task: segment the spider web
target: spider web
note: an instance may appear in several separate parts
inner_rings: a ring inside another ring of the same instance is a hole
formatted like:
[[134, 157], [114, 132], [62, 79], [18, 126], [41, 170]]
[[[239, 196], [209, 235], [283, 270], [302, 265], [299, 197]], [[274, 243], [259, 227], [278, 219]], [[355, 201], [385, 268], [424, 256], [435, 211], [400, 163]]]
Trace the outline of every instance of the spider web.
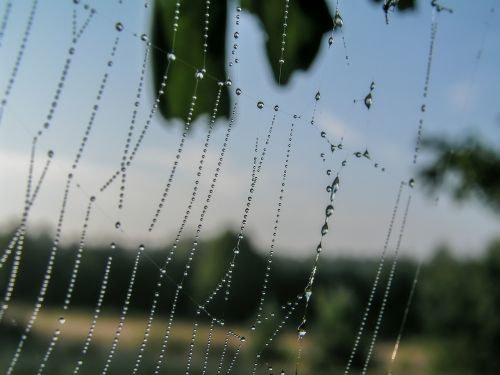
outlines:
[[[30, 367], [39, 374], [59, 369], [52, 357], [64, 341], [65, 334], [80, 323], [71, 321], [72, 298], [85, 287], [77, 283], [87, 244], [104, 240], [111, 250], [104, 263], [96, 266], [95, 309], [88, 314], [87, 329], [78, 352], [68, 359], [75, 374], [88, 368], [100, 374], [113, 373], [127, 328], [129, 311], [141, 290], [134, 288], [143, 263], [153, 263], [158, 274], [152, 275], [151, 300], [127, 370], [134, 374], [143, 372], [146, 365], [156, 374], [168, 371], [215, 374], [274, 372], [264, 356], [292, 326], [297, 348], [288, 360], [286, 373], [300, 372], [309, 325], [309, 310], [322, 257], [333, 248], [335, 227], [345, 181], [362, 170], [362, 181], [389, 180], [394, 188], [388, 195], [396, 195], [389, 222], [385, 242], [366, 310], [360, 311], [361, 325], [344, 373], [349, 374], [380, 278], [393, 233], [400, 233], [394, 244], [393, 260], [362, 371], [366, 374], [388, 299], [409, 212], [414, 179], [387, 168], [379, 153], [351, 136], [330, 131], [324, 125], [324, 97], [333, 88], [317, 79], [316, 88], [302, 98], [302, 108], [289, 107], [285, 94], [270, 95], [265, 88], [246, 87], [244, 76], [253, 74], [248, 55], [253, 43], [244, 34], [252, 17], [231, 2], [228, 16], [229, 48], [226, 77], [214, 77], [202, 66], [195, 66], [176, 54], [175, 43], [167, 51], [151, 43], [147, 32], [138, 31], [145, 26], [131, 15], [139, 14], [148, 20], [153, 6], [148, 3], [74, 1], [59, 5], [61, 22], [53, 23], [45, 34], [32, 32], [48, 10], [43, 2], [31, 1], [25, 13], [17, 12], [18, 3], [6, 2], [0, 30], [2, 54], [8, 50], [12, 71], [2, 69], [3, 82], [7, 82], [1, 109], [0, 135], [29, 147], [27, 162], [21, 165], [26, 182], [15, 188], [25, 191], [22, 213], [13, 237], [3, 250], [0, 271], [6, 275], [0, 319], [7, 319], [15, 303], [16, 283], [31, 276], [23, 273], [23, 244], [36, 215], [54, 223], [52, 242], [41, 281], [33, 281], [38, 293], [14, 352], [5, 355], [2, 366], [8, 374], [17, 372], [37, 324], [48, 325], [51, 333], [38, 362]], [[247, 237], [259, 242], [266, 250], [266, 261], [261, 270], [261, 283], [250, 286], [256, 290], [257, 308], [251, 321], [236, 327], [228, 326], [225, 316], [211, 312], [215, 300], [229, 311], [234, 290]], [[197, 264], [200, 243], [223, 222], [229, 222], [236, 232], [217, 282], [207, 295], [196, 299], [183, 288], [204, 265]], [[289, 301], [275, 309], [268, 308], [268, 292], [273, 289], [273, 259], [293, 241], [308, 250], [311, 273]], [[62, 242], [70, 242], [77, 235], [78, 247], [64, 297], [53, 322], [43, 314], [44, 305]], [[192, 95], [183, 120], [172, 120], [167, 130], [157, 111], [162, 96], [176, 94], [168, 84], [178, 68], [192, 70]], [[114, 276], [113, 259], [119, 249], [133, 249], [134, 258], [123, 286], [125, 296], [115, 321], [103, 323], [101, 313]], [[324, 50], [340, 62], [346, 74], [355, 75], [340, 2], [332, 8], [334, 26], [330, 35], [325, 35]], [[366, 126], [373, 126], [379, 88], [375, 80], [367, 80], [349, 110], [358, 111]], [[199, 84], [216, 87], [211, 113], [193, 123]], [[102, 363], [88, 363], [87, 356], [97, 330], [111, 326]], [[159, 92], [151, 90], [151, 54], [154, 49], [163, 52], [167, 65]], [[184, 329], [190, 330], [183, 363], [170, 367], [171, 340]], [[283, 1], [283, 12], [275, 18], [283, 27], [279, 69], [287, 62], [287, 35], [289, 0]], [[438, 18], [442, 8], [434, 3], [430, 46], [424, 92], [427, 98]], [[199, 11], [205, 15], [204, 23], [196, 26], [204, 43], [202, 62], [210, 46], [210, 0]], [[171, 17], [173, 33], [182, 33], [182, 8], [190, 5], [178, 1]], [[219, 102], [228, 90], [232, 102], [229, 120], [218, 119]], [[35, 103], [32, 111], [24, 112], [9, 102], [13, 95]], [[8, 40], [13, 22], [23, 26], [22, 40]], [[180, 277], [173, 276], [172, 263], [179, 258], [184, 262]], [[423, 122], [420, 118], [413, 162], [417, 160]], [[255, 337], [259, 331], [269, 332], [256, 350]], [[240, 369], [242, 357], [251, 358], [252, 368]], [[178, 312], [179, 300], [187, 301], [189, 311]], [[152, 250], [164, 243], [169, 244], [159, 257]], [[311, 169], [309, 181], [304, 181], [303, 168]], [[160, 339], [151, 344], [152, 332], [160, 332]], [[41, 56], [36, 67], [26, 62]], [[46, 46], [51, 53], [39, 53], [40, 46]], [[181, 248], [182, 241], [189, 241], [188, 249]], [[303, 197], [304, 183], [309, 196]]]

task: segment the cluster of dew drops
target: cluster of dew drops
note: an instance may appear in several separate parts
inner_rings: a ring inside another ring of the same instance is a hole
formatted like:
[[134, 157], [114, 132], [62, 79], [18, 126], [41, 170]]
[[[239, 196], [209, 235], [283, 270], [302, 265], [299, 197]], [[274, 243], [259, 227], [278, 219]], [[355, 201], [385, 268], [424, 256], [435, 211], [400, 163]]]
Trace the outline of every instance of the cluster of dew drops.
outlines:
[[[366, 95], [363, 100], [363, 102], [367, 110], [371, 110], [370, 109], [373, 104], [373, 92], [375, 88], [375, 83], [376, 82], [372, 81], [369, 88], [369, 92]], [[358, 103], [356, 102], [359, 100], [355, 99], [353, 101], [354, 103]]]
[[328, 40], [329, 47], [331, 47], [332, 46], [334, 41], [333, 34], [335, 31], [341, 29], [343, 26], [343, 20], [338, 9], [336, 9], [334, 17], [333, 22], [332, 32]]

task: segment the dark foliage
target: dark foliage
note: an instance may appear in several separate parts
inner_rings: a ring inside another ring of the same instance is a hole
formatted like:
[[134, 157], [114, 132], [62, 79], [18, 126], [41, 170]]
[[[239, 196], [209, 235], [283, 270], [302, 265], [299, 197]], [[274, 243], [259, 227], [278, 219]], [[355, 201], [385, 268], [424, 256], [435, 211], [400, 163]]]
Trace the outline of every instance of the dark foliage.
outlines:
[[478, 199], [488, 208], [495, 212], [500, 214], [500, 152], [492, 148], [474, 136], [469, 136], [464, 139], [456, 142], [451, 142], [443, 138], [426, 139], [422, 146], [434, 154], [434, 159], [421, 169], [421, 177], [430, 189], [434, 190], [442, 186], [451, 192], [456, 200], [461, 201], [474, 197]]
[[[172, 64], [166, 90], [172, 94], [162, 96], [159, 108], [165, 119], [186, 118], [193, 93], [195, 83], [194, 76], [197, 69], [203, 69], [202, 53], [204, 40], [199, 26], [204, 25], [205, 0], [192, 0], [181, 7], [182, 19], [179, 23], [179, 30], [176, 37], [174, 50], [178, 60], [182, 58], [182, 63], [178, 61]], [[299, 70], [307, 70], [316, 58], [323, 35], [332, 30], [333, 24], [332, 16], [325, 0], [294, 0], [289, 3], [285, 58], [281, 75], [281, 84], [287, 84], [294, 73]], [[192, 120], [204, 114], [210, 114], [213, 109], [218, 80], [226, 80], [225, 68], [230, 54], [226, 50], [226, 33], [229, 28], [226, 23], [228, 1], [211, 1], [210, 12], [208, 46], [206, 58], [206, 74], [211, 78], [199, 80], [196, 109]], [[284, 1], [254, 0], [242, 0], [242, 6], [258, 18], [267, 37], [265, 46], [268, 60], [273, 72], [274, 79], [278, 83], [283, 27]], [[171, 51], [174, 44], [172, 27], [176, 1], [158, 0], [155, 4], [152, 29], [152, 43], [161, 49], [153, 49], [154, 87], [156, 93], [159, 88], [167, 64], [166, 53]], [[229, 117], [229, 88], [225, 87], [217, 117]], [[415, 9], [417, 0], [402, 0], [398, 2], [397, 9], [402, 11]], [[370, 0], [377, 4], [383, 0]], [[382, 5], [378, 4], [383, 17]]]

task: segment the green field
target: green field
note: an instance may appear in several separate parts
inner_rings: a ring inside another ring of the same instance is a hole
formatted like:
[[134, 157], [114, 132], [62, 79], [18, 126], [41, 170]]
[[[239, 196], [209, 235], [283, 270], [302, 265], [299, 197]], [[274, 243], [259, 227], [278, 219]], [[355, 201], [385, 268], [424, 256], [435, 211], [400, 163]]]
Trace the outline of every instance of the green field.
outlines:
[[[19, 361], [16, 373], [32, 373], [40, 364], [54, 331], [60, 328], [61, 334], [46, 368], [46, 374], [68, 374], [72, 371], [80, 357], [80, 353], [91, 323], [92, 311], [74, 310], [64, 315], [66, 320], [63, 325], [58, 322], [60, 316], [55, 308], [43, 309], [37, 320]], [[115, 313], [104, 311], [98, 320], [88, 354], [84, 358], [80, 374], [96, 374], [102, 370], [120, 317]], [[120, 339], [117, 352], [110, 369], [113, 374], [128, 373], [132, 369], [143, 334], [147, 316], [133, 313], [127, 317]], [[244, 343], [248, 350], [243, 350], [232, 373], [237, 374], [248, 374], [253, 365], [254, 355], [250, 355], [259, 340], [241, 326], [214, 327], [212, 344], [208, 361], [208, 373], [217, 373], [227, 331], [231, 330], [248, 336]], [[186, 366], [193, 327], [192, 323], [187, 321], [177, 321], [173, 326], [164, 363], [164, 373], [183, 373]], [[287, 329], [278, 338], [269, 352], [264, 354], [258, 373], [268, 373], [268, 360], [278, 374], [282, 368], [289, 371], [293, 369], [297, 354], [298, 346], [297, 336], [292, 329]], [[17, 305], [9, 308], [3, 325], [2, 346], [0, 357], [0, 371], [4, 372], [14, 350], [21, 333], [20, 328], [26, 325], [30, 311], [27, 305]], [[408, 375], [429, 373], [429, 353], [422, 342], [402, 342], [393, 370], [397, 373], [403, 373]], [[153, 371], [166, 326], [166, 319], [155, 319], [140, 373], [149, 373]], [[193, 354], [192, 367], [193, 373], [201, 373], [209, 328], [208, 324], [199, 324]], [[370, 369], [369, 374], [386, 374], [393, 348], [393, 343], [384, 342], [378, 345], [374, 357], [374, 366]], [[303, 373], [312, 373], [312, 365], [309, 360], [315, 356], [314, 338], [305, 336], [302, 343], [302, 359], [299, 367]], [[230, 338], [224, 362], [222, 374], [226, 372], [240, 341]], [[340, 370], [341, 364], [331, 363]], [[314, 374], [322, 374], [316, 369]]]

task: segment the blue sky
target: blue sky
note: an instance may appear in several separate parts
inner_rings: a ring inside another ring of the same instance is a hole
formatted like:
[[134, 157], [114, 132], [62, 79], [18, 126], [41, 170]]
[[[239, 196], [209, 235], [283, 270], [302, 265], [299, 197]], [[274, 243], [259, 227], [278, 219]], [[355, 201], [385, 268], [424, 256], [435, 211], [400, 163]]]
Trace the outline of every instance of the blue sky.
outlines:
[[[336, 200], [336, 209], [325, 246], [328, 254], [377, 255], [381, 250], [399, 183], [416, 174], [411, 163], [419, 116], [429, 44], [432, 12], [428, 2], [420, 2], [417, 12], [392, 14], [387, 26], [381, 8], [368, 1], [339, 3], [345, 26], [330, 49], [325, 35], [319, 55], [309, 71], [296, 73], [287, 87], [278, 87], [272, 79], [269, 63], [264, 55], [265, 35], [254, 17], [242, 12], [239, 34], [238, 63], [231, 69], [232, 88], [242, 88], [243, 95], [231, 99], [238, 102], [238, 117], [221, 176], [205, 224], [203, 236], [211, 236], [227, 226], [238, 229], [248, 192], [255, 138], [264, 139], [276, 103], [280, 106], [276, 127], [258, 185], [248, 226], [248, 235], [264, 249], [270, 244], [290, 123], [295, 121], [295, 133], [277, 245], [283, 255], [310, 255], [316, 246], [328, 197], [324, 189], [331, 179], [326, 170], [337, 171], [342, 159], [348, 162], [341, 172], [341, 187]], [[149, 31], [150, 9], [141, 2], [95, 1], [89, 1], [98, 11], [78, 45], [52, 128], [41, 137], [35, 176], [39, 175], [47, 150], [54, 150], [56, 155], [39, 198], [30, 215], [29, 226], [35, 232], [42, 224], [54, 228], [65, 181], [90, 113], [102, 74], [106, 71], [110, 48], [117, 33], [114, 26], [120, 20], [125, 26], [105, 94], [76, 177], [79, 187], [71, 191], [63, 234], [66, 241], [78, 236], [88, 196], [97, 193], [100, 185], [118, 167], [129, 122], [145, 46], [136, 36]], [[438, 30], [423, 134], [444, 134], [452, 138], [474, 131], [496, 146], [500, 146], [499, 104], [498, 100], [500, 49], [498, 13], [491, 13], [492, 1], [461, 1], [453, 4], [454, 14], [438, 13]], [[89, 233], [93, 241], [111, 240], [132, 246], [165, 243], [178, 229], [189, 198], [208, 119], [195, 121], [193, 135], [188, 139], [172, 191], [156, 231], [148, 235], [147, 228], [169, 174], [180, 135], [181, 121], [168, 126], [158, 114], [129, 172], [125, 209], [117, 210], [118, 185], [97, 196], [98, 209], [93, 213]], [[6, 227], [21, 212], [32, 137], [43, 123], [71, 40], [72, 1], [40, 1], [31, 36], [0, 129], [0, 223]], [[498, 232], [498, 218], [473, 201], [459, 207], [444, 195], [426, 196], [417, 182], [403, 245], [406, 255], [427, 255], [439, 243], [449, 243], [459, 254], [476, 255]], [[0, 89], [6, 86], [21, 40], [31, 1], [14, 2], [0, 50]], [[219, 121], [210, 146], [198, 200], [187, 227], [194, 231], [224, 136], [225, 122]], [[334, 142], [344, 138], [345, 150], [331, 155], [318, 130], [309, 125], [317, 90], [322, 93], [315, 112], [316, 123]], [[141, 127], [154, 100], [150, 68], [138, 122]], [[367, 150], [387, 171], [383, 173], [367, 160], [354, 158], [351, 152]], [[375, 81], [374, 104], [368, 112], [359, 100], [367, 94], [371, 81]], [[234, 25], [235, 7], [231, 2], [228, 23]], [[478, 64], [475, 56], [484, 41], [481, 58]], [[121, 221], [123, 230], [117, 232], [113, 223]], [[266, 106], [260, 111], [255, 104], [261, 99]], [[233, 45], [232, 32], [227, 37], [227, 46]], [[325, 163], [320, 159], [321, 152], [328, 154]], [[345, 64], [345, 53], [349, 55], [350, 65]], [[2, 13], [7, 1], [0, 2]]]

